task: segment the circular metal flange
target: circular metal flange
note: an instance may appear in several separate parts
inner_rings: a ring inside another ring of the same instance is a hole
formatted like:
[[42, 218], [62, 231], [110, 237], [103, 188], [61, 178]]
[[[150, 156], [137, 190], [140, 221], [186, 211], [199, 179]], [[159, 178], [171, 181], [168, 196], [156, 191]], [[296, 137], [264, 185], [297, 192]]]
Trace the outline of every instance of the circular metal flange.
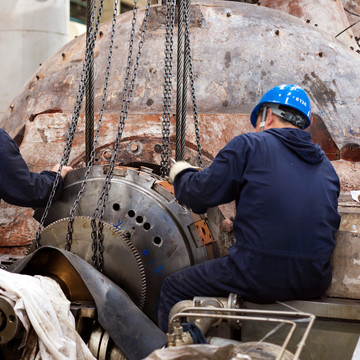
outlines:
[[[123, 288], [128, 294], [139, 308], [142, 309], [146, 300], [146, 277], [144, 267], [140, 256], [136, 248], [125, 234], [113, 225], [104, 222], [103, 232], [105, 245], [104, 254], [104, 265], [103, 274]], [[92, 264], [92, 241], [91, 234], [92, 230], [90, 217], [80, 216], [74, 217], [73, 228], [71, 251], [89, 263]], [[66, 236], [68, 228], [68, 218], [64, 218], [49, 225], [41, 232], [41, 244], [60, 248], [64, 248], [66, 243]], [[34, 244], [29, 251], [35, 250]]]
[[0, 296], [0, 344], [4, 344], [7, 343], [14, 338], [17, 334], [21, 325], [19, 320], [15, 313], [14, 309], [15, 303], [9, 299], [3, 296]]
[[[137, 251], [145, 270], [147, 295], [143, 310], [147, 316], [156, 321], [161, 285], [166, 276], [186, 267], [203, 261], [213, 257], [212, 247], [215, 243], [214, 238], [219, 239], [218, 234], [209, 229], [207, 220], [204, 216], [195, 214], [190, 210], [178, 203], [174, 196], [172, 186], [158, 176], [151, 173], [151, 169], [143, 168], [115, 167], [103, 219], [114, 231], [117, 229], [130, 236], [130, 241]], [[64, 248], [67, 229], [66, 221], [61, 219], [68, 218], [70, 211], [82, 184], [86, 168], [82, 168], [69, 173], [66, 178], [64, 188], [60, 199], [55, 202], [50, 209], [44, 226], [48, 226], [61, 220], [61, 241], [57, 242], [51, 241], [51, 245]], [[112, 234], [104, 239], [103, 245], [105, 249], [104, 268], [108, 273], [109, 262], [113, 275], [108, 277], [126, 291], [134, 287], [138, 295], [140, 276], [132, 274], [131, 267], [123, 266], [124, 259], [129, 255], [117, 255], [112, 249], [117, 246], [117, 241], [111, 239]], [[92, 217], [102, 190], [107, 171], [107, 166], [93, 166], [86, 182], [84, 192], [75, 212], [76, 217]], [[81, 243], [82, 249], [80, 256], [89, 259], [92, 255], [90, 235], [86, 235], [88, 240]], [[119, 268], [127, 270], [120, 279], [115, 277]], [[80, 233], [84, 231], [76, 227], [83, 226], [79, 223], [73, 225], [74, 231]], [[40, 245], [46, 245], [44, 234], [41, 234]], [[126, 290], [120, 281], [126, 280], [129, 286]], [[40, 215], [35, 213], [34, 217], [38, 219]], [[87, 229], [90, 223], [86, 223]]]

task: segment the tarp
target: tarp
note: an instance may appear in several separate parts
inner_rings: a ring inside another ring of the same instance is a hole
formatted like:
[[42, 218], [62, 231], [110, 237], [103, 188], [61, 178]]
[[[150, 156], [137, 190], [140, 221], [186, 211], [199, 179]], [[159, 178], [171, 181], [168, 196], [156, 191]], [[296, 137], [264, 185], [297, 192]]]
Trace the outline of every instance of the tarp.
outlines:
[[[75, 320], [70, 310], [70, 301], [66, 298], [57, 282], [50, 278], [38, 275], [32, 276], [13, 273], [0, 269], [0, 294], [16, 303], [14, 309], [16, 314], [26, 330], [27, 336], [23, 358], [27, 360], [91, 360], [95, 359], [75, 328]], [[34, 331], [37, 336], [37, 341], [34, 341]]]

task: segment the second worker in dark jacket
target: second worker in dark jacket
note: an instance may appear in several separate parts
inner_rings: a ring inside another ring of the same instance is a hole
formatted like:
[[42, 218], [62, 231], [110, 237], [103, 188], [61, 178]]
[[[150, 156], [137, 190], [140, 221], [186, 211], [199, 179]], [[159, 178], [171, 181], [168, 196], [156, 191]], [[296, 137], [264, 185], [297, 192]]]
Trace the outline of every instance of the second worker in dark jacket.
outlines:
[[302, 89], [293, 85], [280, 85], [267, 92], [252, 112], [251, 121], [257, 132], [237, 136], [220, 151], [209, 168], [199, 171], [184, 162], [177, 162], [171, 170], [169, 180], [174, 182], [175, 196], [182, 203], [197, 213], [205, 213], [208, 208], [236, 200], [236, 215], [234, 222], [235, 245], [229, 249], [229, 255], [181, 270], [165, 279], [162, 287], [159, 310], [159, 326], [163, 331], [167, 331], [168, 314], [172, 307], [179, 301], [199, 296], [226, 296], [230, 293], [236, 293], [246, 300], [260, 303], [298, 299], [311, 299], [323, 295], [331, 284], [332, 277], [330, 259], [336, 244], [335, 235], [341, 221], [337, 209], [337, 202], [340, 189], [339, 180], [333, 167], [319, 146], [313, 143], [308, 132], [303, 131], [310, 123], [310, 101]]
[[[26, 207], [44, 207], [47, 202], [55, 180], [59, 165], [55, 165], [51, 171], [43, 171], [40, 173], [31, 172], [28, 167], [23, 158], [15, 141], [2, 129], [0, 129], [0, 198], [9, 204]], [[63, 186], [63, 179], [72, 168], [68, 166], [63, 166], [61, 172], [58, 185], [55, 192], [54, 201], [59, 197]]]

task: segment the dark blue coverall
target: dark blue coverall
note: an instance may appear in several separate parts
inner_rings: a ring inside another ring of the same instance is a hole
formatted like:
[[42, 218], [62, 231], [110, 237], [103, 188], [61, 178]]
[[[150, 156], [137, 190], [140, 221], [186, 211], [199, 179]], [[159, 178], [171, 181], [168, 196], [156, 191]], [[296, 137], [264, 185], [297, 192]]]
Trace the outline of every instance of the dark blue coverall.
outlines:
[[339, 179], [332, 165], [319, 146], [312, 142], [310, 134], [300, 129], [283, 128], [244, 134], [236, 137], [219, 152], [210, 167], [199, 172], [193, 168], [185, 169], [176, 176], [174, 181], [175, 195], [178, 200], [197, 213], [205, 213], [207, 208], [230, 202], [236, 200], [236, 216], [234, 220], [234, 233], [237, 241], [229, 250], [229, 255], [186, 268], [167, 277], [163, 282], [160, 299], [158, 319], [160, 329], [167, 331], [169, 310], [179, 301], [199, 296], [228, 296], [229, 292], [238, 294], [244, 299], [252, 302], [265, 303], [295, 299], [311, 299], [323, 295], [330, 285], [332, 277], [330, 259], [336, 244], [335, 235], [340, 223], [340, 216], [337, 210], [338, 197], [340, 189]]
[[[40, 173], [36, 173], [29, 171], [28, 167], [21, 155], [18, 147], [14, 140], [2, 129], [0, 129], [0, 164], [1, 168], [0, 175], [0, 198], [10, 204], [19, 206], [36, 208], [46, 206], [46, 204], [56, 177], [56, 173], [51, 171], [43, 171]], [[54, 199], [54, 201], [59, 197], [63, 186], [63, 178], [60, 176]]]

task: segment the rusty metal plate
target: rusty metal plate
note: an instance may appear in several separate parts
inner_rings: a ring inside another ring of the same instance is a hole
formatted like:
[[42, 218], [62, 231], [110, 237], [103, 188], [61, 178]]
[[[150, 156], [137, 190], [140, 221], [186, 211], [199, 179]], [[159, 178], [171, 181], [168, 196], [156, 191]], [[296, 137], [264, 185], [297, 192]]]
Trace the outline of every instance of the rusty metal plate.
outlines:
[[[192, 5], [191, 37], [198, 106], [199, 111], [203, 113], [249, 114], [254, 105], [269, 88], [281, 83], [295, 83], [303, 86], [310, 96], [314, 111], [323, 121], [339, 149], [349, 143], [360, 144], [360, 130], [358, 117], [360, 105], [357, 86], [360, 82], [360, 56], [331, 35], [295, 17], [267, 7], [244, 3], [208, 1]], [[78, 37], [43, 63], [16, 98], [3, 118], [1, 126], [13, 133], [21, 129], [26, 119], [34, 120], [38, 114], [53, 112], [71, 114], [74, 106], [84, 51], [84, 37]], [[152, 114], [162, 114], [163, 83], [164, 7], [154, 6], [151, 11], [149, 29], [145, 42], [131, 108], [131, 113]], [[120, 112], [127, 51], [127, 40], [130, 29], [130, 13], [119, 15], [115, 43], [116, 53], [114, 57], [108, 92], [106, 110], [114, 113]], [[95, 112], [99, 111], [111, 24], [107, 22], [101, 28], [102, 34], [99, 38], [95, 50]], [[139, 25], [144, 14], [143, 10], [139, 10]], [[188, 109], [191, 113], [191, 102]]]

